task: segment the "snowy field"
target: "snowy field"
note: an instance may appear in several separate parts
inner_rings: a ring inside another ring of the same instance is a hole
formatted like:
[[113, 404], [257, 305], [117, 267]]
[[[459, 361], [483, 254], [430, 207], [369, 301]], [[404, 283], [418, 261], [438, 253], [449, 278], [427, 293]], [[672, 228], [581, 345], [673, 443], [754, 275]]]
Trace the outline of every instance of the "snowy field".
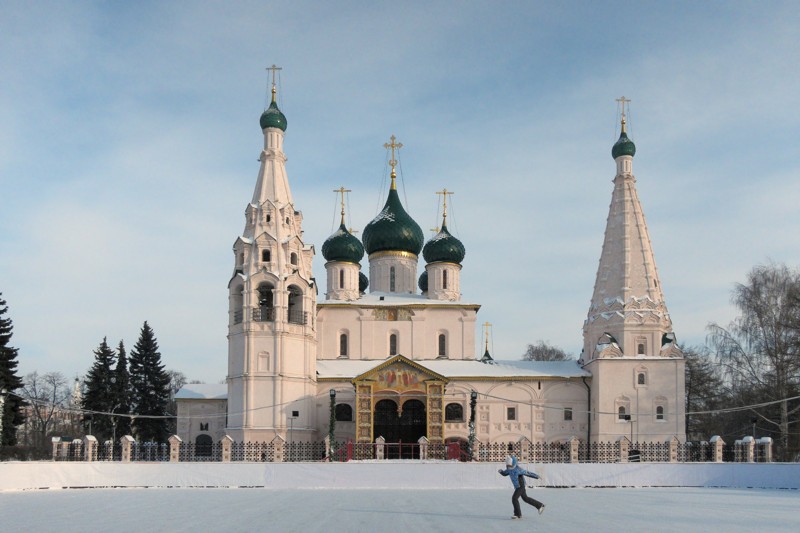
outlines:
[[591, 532], [790, 532], [800, 531], [800, 490], [696, 488], [628, 488], [530, 489], [528, 494], [546, 503], [546, 511], [540, 517], [532, 507], [523, 504], [523, 521], [511, 521], [510, 484], [507, 489], [473, 489], [398, 490], [220, 489], [85, 489], [0, 492], [0, 532], [56, 531], [60, 533], [109, 531], [118, 532], [149, 531], [191, 532], [388, 532], [507, 532], [512, 531]]

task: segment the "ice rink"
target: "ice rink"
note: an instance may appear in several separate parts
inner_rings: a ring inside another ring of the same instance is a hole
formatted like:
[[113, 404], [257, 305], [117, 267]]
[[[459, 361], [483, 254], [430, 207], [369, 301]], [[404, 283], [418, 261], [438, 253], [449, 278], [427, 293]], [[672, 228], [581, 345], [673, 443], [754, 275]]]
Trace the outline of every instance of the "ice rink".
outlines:
[[546, 503], [546, 511], [540, 517], [534, 508], [523, 504], [523, 521], [512, 520], [511, 489], [465, 489], [455, 486], [451, 489], [409, 490], [285, 490], [256, 488], [160, 489], [80, 489], [0, 492], [0, 531], [117, 532], [150, 531], [190, 532], [206, 531], [245, 532], [401, 532], [405, 533], [440, 532], [544, 531], [553, 532], [694, 532], [795, 532], [800, 530], [800, 490], [695, 488], [588, 488], [566, 489], [545, 488], [529, 489], [527, 494]]

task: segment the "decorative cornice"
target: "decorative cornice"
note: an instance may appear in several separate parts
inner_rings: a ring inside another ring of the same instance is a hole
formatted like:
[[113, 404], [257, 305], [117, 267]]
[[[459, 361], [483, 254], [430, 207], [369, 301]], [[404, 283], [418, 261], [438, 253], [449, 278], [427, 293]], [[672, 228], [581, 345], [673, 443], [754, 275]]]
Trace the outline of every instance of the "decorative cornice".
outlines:
[[383, 250], [385, 251], [380, 251], [369, 254], [368, 259], [370, 260], [377, 259], [383, 257], [398, 257], [409, 258], [414, 260], [418, 260], [418, 255], [414, 254], [410, 252], [399, 250]]

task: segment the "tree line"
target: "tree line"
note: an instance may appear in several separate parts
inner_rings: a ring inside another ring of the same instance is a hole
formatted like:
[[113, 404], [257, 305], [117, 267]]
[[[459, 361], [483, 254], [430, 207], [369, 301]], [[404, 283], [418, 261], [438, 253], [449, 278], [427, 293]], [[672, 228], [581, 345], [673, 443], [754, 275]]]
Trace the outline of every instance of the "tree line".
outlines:
[[51, 436], [78, 437], [91, 433], [100, 441], [113, 440], [117, 443], [121, 436], [129, 434], [138, 440], [164, 442], [169, 434], [175, 433], [175, 410], [174, 393], [188, 381], [181, 372], [165, 370], [154, 331], [145, 320], [137, 341], [128, 355], [123, 340], [113, 349], [104, 338], [93, 352], [92, 366], [82, 379], [77, 377], [72, 384], [61, 372], [31, 373], [21, 378], [18, 373], [18, 349], [11, 346], [13, 323], [7, 316], [8, 307], [0, 293], [0, 395], [2, 422], [0, 426], [0, 457], [34, 458], [49, 454]]

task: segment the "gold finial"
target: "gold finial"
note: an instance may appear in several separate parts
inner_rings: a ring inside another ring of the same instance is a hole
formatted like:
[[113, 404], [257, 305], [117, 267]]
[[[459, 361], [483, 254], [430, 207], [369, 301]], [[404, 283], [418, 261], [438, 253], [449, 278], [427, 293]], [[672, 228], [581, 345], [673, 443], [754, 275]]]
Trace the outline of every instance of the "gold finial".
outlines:
[[396, 173], [395, 168], [397, 164], [395, 157], [395, 149], [399, 150], [399, 149], [403, 147], [402, 143], [396, 143], [396, 137], [392, 134], [390, 138], [391, 143], [385, 143], [383, 148], [391, 149], [391, 158], [389, 162], [391, 169], [391, 190], [396, 190], [396, 185], [395, 181], [396, 177]]
[[276, 75], [276, 72], [282, 70], [282, 67], [277, 67], [274, 63], [271, 67], [267, 67], [265, 70], [272, 71], [272, 87], [271, 91], [272, 95], [272, 103], [276, 103], [276, 83], [275, 79]]
[[620, 103], [621, 107], [621, 133], [626, 133], [626, 120], [625, 109], [626, 103], [628, 104], [632, 101], [629, 99], [627, 99], [623, 96], [615, 100]]
[[338, 194], [341, 194], [341, 225], [345, 225], [345, 193], [352, 192], [352, 191], [341, 186], [341, 187], [332, 191]]
[[483, 324], [482, 325], [484, 329], [485, 333], [484, 335], [485, 337], [485, 351], [488, 352], [489, 334], [489, 330], [492, 325], [492, 324], [487, 321]]
[[437, 191], [436, 194], [443, 196], [443, 220], [442, 224], [443, 228], [446, 224], [447, 208], [447, 196], [455, 194], [455, 193], [444, 188], [442, 191]]

